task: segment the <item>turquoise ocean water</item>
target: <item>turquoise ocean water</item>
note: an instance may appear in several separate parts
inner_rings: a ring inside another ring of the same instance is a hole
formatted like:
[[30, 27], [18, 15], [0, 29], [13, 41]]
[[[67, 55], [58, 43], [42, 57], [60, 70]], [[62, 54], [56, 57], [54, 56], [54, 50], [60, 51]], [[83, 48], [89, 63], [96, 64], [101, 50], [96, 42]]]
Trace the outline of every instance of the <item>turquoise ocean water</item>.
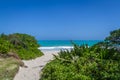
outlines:
[[[73, 48], [73, 46], [70, 40], [40, 40], [39, 39], [38, 44], [40, 44], [41, 47], [38, 49], [45, 50], [51, 50], [54, 49], [52, 50], [56, 49], [54, 50], [65, 49], [69, 49]], [[103, 41], [101, 40], [73, 40], [71, 41], [79, 45], [88, 44], [88, 46], [91, 46], [97, 43]]]

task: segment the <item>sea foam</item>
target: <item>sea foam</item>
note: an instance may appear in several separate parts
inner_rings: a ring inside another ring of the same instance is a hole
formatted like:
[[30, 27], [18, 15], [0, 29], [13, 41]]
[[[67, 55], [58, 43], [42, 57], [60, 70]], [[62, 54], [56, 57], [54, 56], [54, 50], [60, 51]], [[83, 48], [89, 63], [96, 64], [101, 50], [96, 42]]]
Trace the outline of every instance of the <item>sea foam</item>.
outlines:
[[72, 49], [74, 47], [72, 46], [53, 46], [51, 47], [40, 47], [37, 49], [44, 50], [61, 50], [68, 49]]

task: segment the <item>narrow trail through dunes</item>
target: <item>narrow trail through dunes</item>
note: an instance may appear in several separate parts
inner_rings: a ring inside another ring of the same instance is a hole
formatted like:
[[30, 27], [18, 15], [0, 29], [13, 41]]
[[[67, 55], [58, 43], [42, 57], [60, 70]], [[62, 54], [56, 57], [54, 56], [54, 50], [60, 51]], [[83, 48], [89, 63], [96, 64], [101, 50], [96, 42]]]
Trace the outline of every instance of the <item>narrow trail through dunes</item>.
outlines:
[[14, 79], [15, 80], [39, 80], [40, 78], [40, 74], [43, 68], [49, 61], [53, 59], [53, 54], [57, 55], [56, 54], [60, 51], [41, 51], [45, 54], [41, 57], [39, 57], [35, 59], [31, 60], [23, 60], [24, 64], [28, 67], [27, 68], [21, 67], [20, 68]]

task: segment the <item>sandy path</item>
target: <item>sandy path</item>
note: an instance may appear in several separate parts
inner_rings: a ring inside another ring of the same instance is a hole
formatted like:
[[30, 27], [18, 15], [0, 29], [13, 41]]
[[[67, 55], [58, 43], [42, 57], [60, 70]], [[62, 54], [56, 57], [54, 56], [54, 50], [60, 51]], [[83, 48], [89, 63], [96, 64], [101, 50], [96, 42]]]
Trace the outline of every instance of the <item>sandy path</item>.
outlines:
[[27, 67], [28, 65], [28, 68], [26, 68], [20, 67], [20, 68], [14, 79], [15, 80], [39, 80], [40, 76], [40, 73], [43, 68], [49, 61], [53, 59], [53, 55], [51, 54], [56, 54], [59, 52], [57, 51], [41, 51], [45, 54], [41, 57], [39, 57], [33, 60], [24, 61], [26, 60], [22, 61], [24, 62]]

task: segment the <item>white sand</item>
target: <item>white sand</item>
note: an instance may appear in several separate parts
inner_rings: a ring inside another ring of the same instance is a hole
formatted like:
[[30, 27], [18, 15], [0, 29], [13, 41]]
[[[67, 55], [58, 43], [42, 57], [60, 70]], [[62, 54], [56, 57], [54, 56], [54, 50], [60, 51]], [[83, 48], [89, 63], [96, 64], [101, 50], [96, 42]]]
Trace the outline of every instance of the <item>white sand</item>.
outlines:
[[28, 68], [20, 67], [20, 68], [14, 79], [15, 80], [39, 80], [40, 78], [40, 74], [43, 68], [49, 61], [53, 59], [53, 55], [51, 54], [56, 54], [60, 51], [41, 51], [45, 54], [41, 57], [39, 57], [33, 60], [24, 61], [26, 60], [23, 61], [26, 66], [28, 66]]

